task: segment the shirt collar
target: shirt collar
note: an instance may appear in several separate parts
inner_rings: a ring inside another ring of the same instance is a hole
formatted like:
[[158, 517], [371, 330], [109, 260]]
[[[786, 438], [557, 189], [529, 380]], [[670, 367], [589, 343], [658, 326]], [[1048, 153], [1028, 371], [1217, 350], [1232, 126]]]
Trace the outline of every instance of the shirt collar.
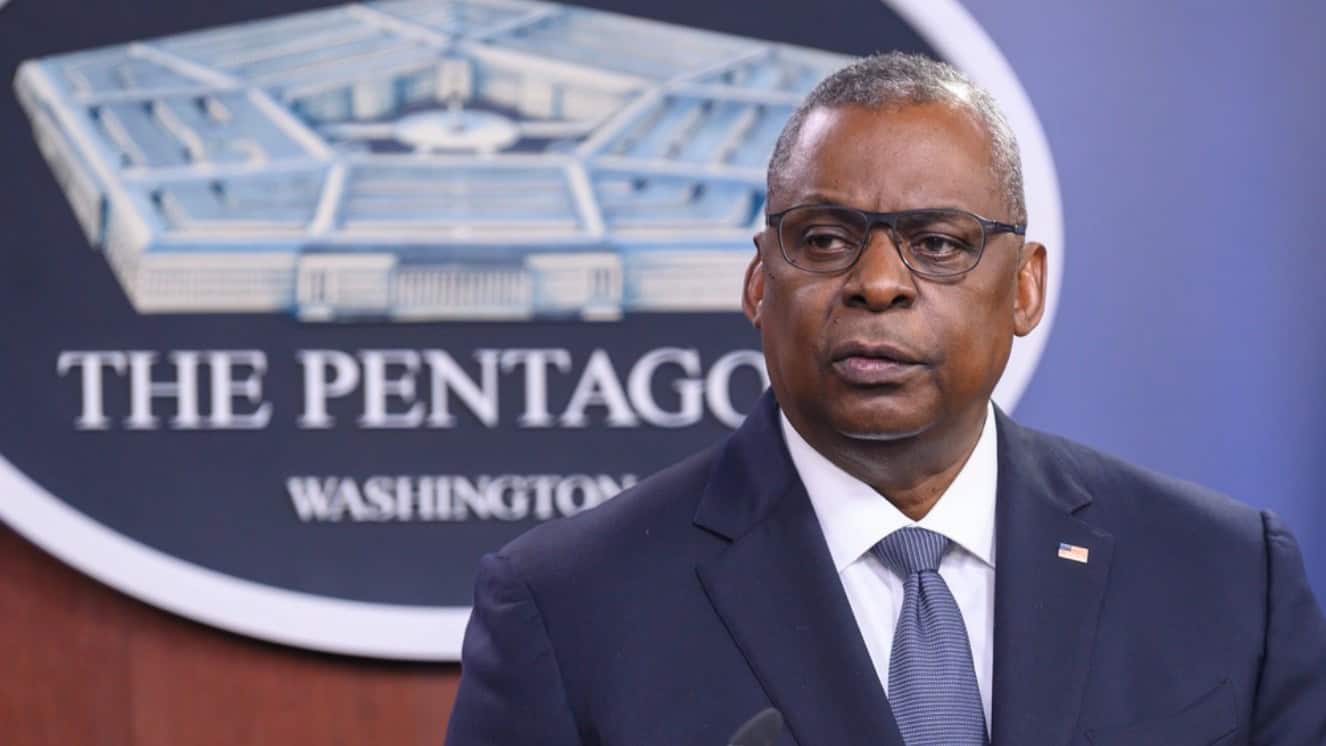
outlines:
[[953, 481], [931, 510], [918, 522], [914, 522], [868, 485], [839, 468], [809, 445], [780, 410], [780, 422], [790, 456], [811, 500], [838, 573], [855, 562], [880, 540], [902, 527], [916, 525], [941, 534], [992, 568], [995, 562], [995, 513], [997, 474], [997, 439], [993, 406], [988, 404], [985, 421], [974, 450]]

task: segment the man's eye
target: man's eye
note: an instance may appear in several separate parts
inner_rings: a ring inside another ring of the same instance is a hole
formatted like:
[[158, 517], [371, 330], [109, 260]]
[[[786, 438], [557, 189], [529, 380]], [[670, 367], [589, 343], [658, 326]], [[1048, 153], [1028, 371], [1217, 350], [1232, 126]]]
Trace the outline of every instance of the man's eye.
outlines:
[[972, 251], [972, 246], [960, 239], [940, 234], [929, 234], [913, 238], [910, 242], [913, 253], [930, 258], [945, 258], [960, 255]]
[[829, 253], [849, 251], [853, 250], [854, 244], [847, 236], [838, 232], [821, 230], [808, 232], [803, 236], [802, 243], [807, 249], [820, 253]]

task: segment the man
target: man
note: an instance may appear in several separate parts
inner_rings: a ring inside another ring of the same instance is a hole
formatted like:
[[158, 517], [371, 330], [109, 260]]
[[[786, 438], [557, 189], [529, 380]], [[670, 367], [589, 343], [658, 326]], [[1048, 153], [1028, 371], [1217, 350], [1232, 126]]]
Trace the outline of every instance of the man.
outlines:
[[761, 334], [772, 390], [729, 441], [660, 473], [593, 512], [533, 530], [481, 563], [449, 745], [720, 746], [745, 719], [772, 704], [787, 718], [783, 743], [810, 746], [957, 744], [1326, 744], [1326, 621], [1312, 596], [1295, 542], [1277, 519], [1195, 486], [1172, 481], [1010, 421], [989, 402], [1015, 336], [1032, 332], [1043, 312], [1046, 248], [1021, 239], [1026, 219], [1016, 144], [993, 100], [951, 68], [921, 57], [891, 54], [859, 61], [821, 83], [789, 121], [770, 162], [767, 220], [746, 278], [744, 309]]

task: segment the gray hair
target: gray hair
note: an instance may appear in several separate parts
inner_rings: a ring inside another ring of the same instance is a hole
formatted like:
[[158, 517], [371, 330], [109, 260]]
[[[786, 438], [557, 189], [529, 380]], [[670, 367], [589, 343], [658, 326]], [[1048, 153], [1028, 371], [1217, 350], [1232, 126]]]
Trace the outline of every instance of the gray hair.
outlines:
[[1023, 223], [1027, 219], [1019, 148], [1011, 127], [992, 95], [950, 65], [922, 55], [890, 52], [866, 57], [836, 71], [817, 85], [792, 114], [778, 138], [767, 172], [767, 189], [772, 195], [777, 177], [785, 170], [807, 116], [815, 109], [854, 106], [880, 109], [911, 104], [945, 103], [966, 107], [987, 130], [991, 142], [992, 170], [1015, 223]]

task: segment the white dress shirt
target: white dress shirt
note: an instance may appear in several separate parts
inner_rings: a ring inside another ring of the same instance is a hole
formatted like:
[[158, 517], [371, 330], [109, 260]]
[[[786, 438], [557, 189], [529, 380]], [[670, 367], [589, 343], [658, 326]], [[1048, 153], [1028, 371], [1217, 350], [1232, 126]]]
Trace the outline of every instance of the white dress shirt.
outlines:
[[951, 541], [938, 570], [952, 593], [964, 619], [988, 733], [991, 721], [995, 564], [995, 513], [997, 470], [997, 439], [992, 405], [988, 406], [984, 426], [972, 454], [939, 500], [919, 522], [913, 522], [871, 487], [840, 469], [809, 445], [782, 414], [781, 425], [792, 461], [806, 489], [826, 539], [828, 547], [879, 680], [887, 693], [893, 638], [903, 599], [903, 580], [881, 564], [869, 549], [899, 528], [914, 525], [942, 534]]

